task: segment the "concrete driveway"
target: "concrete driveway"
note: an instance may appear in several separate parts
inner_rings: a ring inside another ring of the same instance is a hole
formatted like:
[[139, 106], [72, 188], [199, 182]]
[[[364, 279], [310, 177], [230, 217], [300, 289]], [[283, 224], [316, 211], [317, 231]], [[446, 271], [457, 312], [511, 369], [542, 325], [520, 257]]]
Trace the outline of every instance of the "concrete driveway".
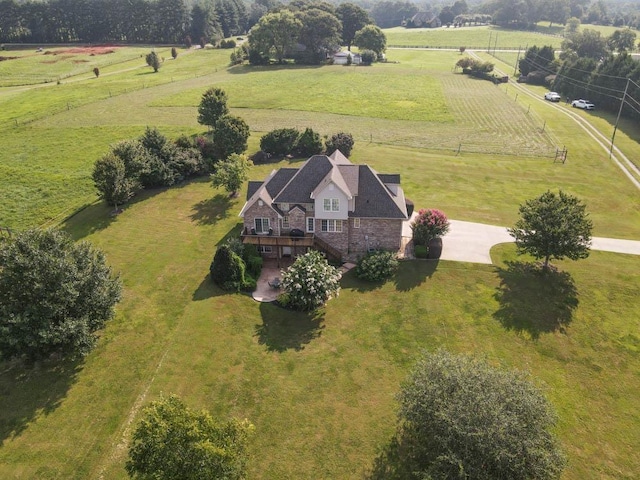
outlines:
[[[443, 250], [440, 258], [444, 260], [458, 261], [476, 263], [491, 264], [490, 250], [494, 245], [513, 242], [513, 238], [508, 233], [506, 227], [502, 227], [462, 221], [450, 220], [451, 227], [449, 233], [443, 237]], [[599, 237], [593, 237], [591, 250], [595, 250], [636, 255], [640, 255], [640, 241], [616, 239]]]

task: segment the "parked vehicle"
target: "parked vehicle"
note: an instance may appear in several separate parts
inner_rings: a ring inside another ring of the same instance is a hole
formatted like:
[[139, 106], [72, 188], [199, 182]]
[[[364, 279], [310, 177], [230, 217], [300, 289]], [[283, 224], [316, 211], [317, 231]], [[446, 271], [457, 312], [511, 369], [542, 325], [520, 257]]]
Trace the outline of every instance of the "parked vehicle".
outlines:
[[544, 99], [553, 102], [558, 102], [561, 100], [561, 96], [556, 92], [548, 92], [544, 94]]
[[596, 106], [587, 100], [581, 99], [577, 99], [579, 100], [575, 100], [570, 104], [575, 108], [579, 108], [589, 110], [593, 110]]

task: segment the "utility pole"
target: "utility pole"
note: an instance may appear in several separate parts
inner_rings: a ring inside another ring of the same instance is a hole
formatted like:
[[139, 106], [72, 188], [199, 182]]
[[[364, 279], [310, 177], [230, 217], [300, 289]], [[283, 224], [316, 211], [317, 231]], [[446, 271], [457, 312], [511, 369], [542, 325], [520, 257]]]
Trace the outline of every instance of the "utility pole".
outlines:
[[492, 32], [491, 30], [490, 32], [489, 44], [488, 46], [487, 53], [490, 53], [491, 48]]
[[513, 75], [515, 78], [517, 71], [518, 64], [519, 62], [519, 58], [521, 50], [521, 47], [519, 46], [516, 62], [515, 62]]
[[618, 124], [626, 97], [630, 80], [630, 78], [627, 78], [627, 81], [619, 110], [614, 128], [611, 140], [610, 153], [610, 157], [611, 159], [614, 142], [615, 135], [617, 130]]

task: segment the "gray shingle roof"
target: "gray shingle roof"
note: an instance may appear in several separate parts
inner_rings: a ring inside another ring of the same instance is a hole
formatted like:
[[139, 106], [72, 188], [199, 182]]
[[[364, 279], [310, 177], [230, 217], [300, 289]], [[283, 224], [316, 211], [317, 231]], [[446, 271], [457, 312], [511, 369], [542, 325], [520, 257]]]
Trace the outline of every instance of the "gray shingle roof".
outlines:
[[[351, 217], [386, 218], [407, 219], [404, 193], [399, 187], [395, 195], [384, 183], [400, 185], [400, 174], [379, 174], [367, 165], [356, 165], [348, 163], [340, 163], [335, 160], [324, 155], [315, 155], [306, 161], [299, 169], [289, 168], [283, 168], [275, 172], [265, 182], [249, 182], [248, 193], [248, 201], [262, 186], [273, 200], [272, 208], [282, 214], [277, 205], [281, 203], [289, 203], [291, 209], [296, 204], [307, 204], [311, 202], [311, 194], [324, 179], [325, 183], [329, 177], [333, 178], [349, 190], [348, 194], [353, 195], [355, 202], [355, 211], [347, 213]], [[339, 161], [348, 162], [347, 158], [342, 156]], [[302, 209], [302, 205], [297, 206]]]
[[400, 175], [398, 174], [377, 174], [381, 181], [386, 184], [394, 184], [399, 185], [400, 183]]
[[309, 203], [311, 194], [318, 184], [330, 171], [333, 165], [327, 156], [323, 155], [314, 155], [306, 161], [280, 193], [274, 198], [274, 202], [281, 203]]
[[257, 181], [249, 181], [248, 183], [248, 187], [246, 199], [248, 201], [257, 191], [262, 185], [265, 182]]
[[266, 186], [267, 191], [269, 195], [273, 198], [282, 190], [298, 171], [298, 169], [292, 168], [280, 168], [275, 174], [269, 181]]
[[355, 210], [349, 214], [352, 217], [389, 218], [406, 218], [406, 211], [403, 211], [394, 200], [392, 194], [382, 183], [378, 177], [368, 165], [359, 165], [359, 184], [358, 195], [355, 199]]

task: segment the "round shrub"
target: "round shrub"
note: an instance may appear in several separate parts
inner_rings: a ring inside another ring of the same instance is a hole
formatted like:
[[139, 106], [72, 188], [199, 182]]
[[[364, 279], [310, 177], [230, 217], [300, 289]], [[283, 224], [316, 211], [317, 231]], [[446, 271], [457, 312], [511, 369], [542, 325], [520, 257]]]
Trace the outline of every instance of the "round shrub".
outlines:
[[238, 291], [244, 288], [245, 282], [245, 265], [242, 259], [227, 246], [229, 245], [223, 244], [217, 250], [210, 267], [210, 274], [213, 281], [218, 285], [225, 290], [229, 290]]
[[298, 154], [303, 157], [309, 157], [313, 155], [320, 154], [323, 150], [323, 144], [319, 134], [310, 128], [306, 128], [304, 132], [299, 137], [295, 149]]
[[270, 155], [287, 155], [293, 153], [297, 141], [300, 134], [299, 130], [292, 128], [274, 129], [263, 136], [260, 141], [260, 147], [262, 151]]
[[352, 149], [354, 145], [354, 140], [352, 135], [344, 132], [340, 132], [333, 135], [325, 141], [325, 145], [327, 154], [331, 154], [336, 150], [340, 150], [341, 153], [347, 157], [349, 157], [351, 153]]
[[397, 270], [399, 265], [395, 254], [387, 251], [378, 251], [369, 253], [358, 261], [355, 272], [358, 278], [368, 281], [374, 282], [384, 280], [393, 276]]
[[287, 306], [294, 309], [304, 311], [311, 311], [320, 307], [331, 298], [339, 295], [341, 274], [338, 269], [330, 265], [320, 252], [313, 250], [297, 258], [293, 265], [283, 273], [282, 286], [284, 293], [288, 294], [287, 301]]
[[428, 245], [430, 240], [444, 235], [449, 231], [450, 224], [446, 216], [442, 211], [435, 209], [421, 209], [418, 213], [418, 215], [411, 225], [413, 235], [414, 245]]

